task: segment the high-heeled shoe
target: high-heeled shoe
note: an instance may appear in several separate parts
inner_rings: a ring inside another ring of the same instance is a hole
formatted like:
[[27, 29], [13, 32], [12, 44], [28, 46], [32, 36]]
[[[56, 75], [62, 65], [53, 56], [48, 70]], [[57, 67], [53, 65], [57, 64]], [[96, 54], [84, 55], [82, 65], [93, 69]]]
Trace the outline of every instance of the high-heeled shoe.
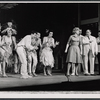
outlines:
[[76, 74], [76, 76], [79, 76], [79, 74]]
[[72, 73], [71, 76], [74, 76], [75, 74], [76, 73]]

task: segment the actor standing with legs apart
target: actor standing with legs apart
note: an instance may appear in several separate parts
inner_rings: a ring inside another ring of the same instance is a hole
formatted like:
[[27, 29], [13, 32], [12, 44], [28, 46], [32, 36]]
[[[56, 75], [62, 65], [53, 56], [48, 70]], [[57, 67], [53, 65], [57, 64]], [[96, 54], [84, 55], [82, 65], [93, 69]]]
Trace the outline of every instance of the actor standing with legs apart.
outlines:
[[[97, 55], [98, 51], [98, 49], [96, 39], [94, 36], [91, 36], [91, 30], [88, 29], [86, 32], [86, 36], [84, 36], [83, 41], [83, 53], [84, 67], [84, 74], [87, 75], [94, 75], [94, 63], [95, 55]], [[89, 59], [90, 67], [90, 74], [88, 71], [88, 61]]]
[[73, 70], [71, 75], [76, 75], [74, 74], [78, 75], [78, 67], [81, 62], [82, 47], [82, 46], [79, 34], [80, 29], [77, 27], [76, 26], [73, 30], [74, 35], [71, 35], [67, 43], [65, 53], [67, 53], [68, 51], [66, 62], [68, 63], [67, 70], [67, 74], [65, 75], [69, 76], [70, 74], [70, 66], [71, 68], [71, 65]]
[[51, 76], [51, 74], [52, 76], [51, 71], [54, 66], [54, 61], [53, 52], [51, 48], [51, 47], [55, 48], [57, 44], [58, 46], [59, 42], [54, 42], [54, 38], [51, 36], [53, 36], [53, 32], [51, 31], [50, 31], [48, 36], [43, 38], [42, 50], [40, 60], [43, 64], [44, 66], [44, 75], [48, 75], [47, 74]]
[[28, 51], [33, 50], [36, 48], [31, 45], [32, 41], [32, 38], [34, 38], [34, 33], [37, 33], [35, 32], [33, 33], [30, 34], [32, 35], [28, 35], [23, 38], [17, 45], [16, 51], [17, 51], [21, 64], [21, 78], [30, 78], [32, 77], [28, 75], [27, 64], [27, 52], [25, 51], [30, 50]]

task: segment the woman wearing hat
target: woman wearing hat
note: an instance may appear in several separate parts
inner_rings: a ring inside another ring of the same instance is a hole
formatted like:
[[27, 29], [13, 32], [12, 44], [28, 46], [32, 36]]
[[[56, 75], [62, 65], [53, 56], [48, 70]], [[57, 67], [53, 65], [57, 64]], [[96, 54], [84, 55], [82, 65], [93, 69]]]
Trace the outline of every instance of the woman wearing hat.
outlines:
[[73, 30], [73, 32], [74, 34], [70, 36], [69, 40], [68, 40], [65, 52], [66, 54], [68, 52], [66, 60], [67, 64], [68, 62], [67, 71], [67, 76], [69, 76], [70, 74], [70, 68], [72, 65], [72, 74], [71, 75], [76, 75], [74, 74], [78, 75], [78, 67], [81, 62], [81, 56], [82, 50], [81, 52], [82, 48], [81, 50], [82, 46], [81, 45], [81, 40], [79, 34], [80, 29], [77, 27], [76, 26]]

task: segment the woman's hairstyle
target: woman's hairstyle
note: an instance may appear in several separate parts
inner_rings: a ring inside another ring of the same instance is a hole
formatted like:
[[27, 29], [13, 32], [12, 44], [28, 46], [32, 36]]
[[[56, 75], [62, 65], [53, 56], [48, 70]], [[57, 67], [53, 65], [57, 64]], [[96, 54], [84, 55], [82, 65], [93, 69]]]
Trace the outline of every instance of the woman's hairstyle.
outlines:
[[9, 19], [11, 20], [8, 20], [6, 24], [7, 24], [8, 27], [8, 23], [11, 22], [12, 23], [12, 27], [13, 29], [17, 29], [17, 25], [15, 21], [13, 19]]
[[77, 27], [75, 27], [74, 29], [73, 27], [72, 33], [74, 33], [75, 35], [76, 31], [80, 31], [81, 30]]

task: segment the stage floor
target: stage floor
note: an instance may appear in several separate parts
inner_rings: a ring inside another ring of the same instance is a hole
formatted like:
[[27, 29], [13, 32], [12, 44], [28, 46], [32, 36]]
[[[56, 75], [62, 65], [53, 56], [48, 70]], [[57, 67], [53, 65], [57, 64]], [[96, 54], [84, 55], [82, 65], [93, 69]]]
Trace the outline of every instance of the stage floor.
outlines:
[[63, 74], [57, 73], [55, 74], [52, 75], [54, 76], [45, 76], [42, 74], [38, 74], [38, 76], [36, 77], [34, 77], [26, 79], [21, 79], [19, 74], [8, 74], [8, 76], [9, 77], [5, 78], [0, 77], [0, 89], [4, 88], [15, 87], [27, 86], [42, 85], [50, 84], [61, 83], [67, 81], [66, 75], [65, 77]]
[[[31, 87], [37, 87], [40, 89], [40, 86], [42, 86], [41, 91], [43, 87], [43, 90], [45, 90], [43, 86], [51, 86], [52, 89], [55, 89], [55, 86], [57, 90], [59, 87], [59, 91], [61, 88], [61, 90], [65, 89], [67, 90], [68, 88], [68, 91], [70, 86], [72, 90], [74, 89], [74, 85], [81, 88], [82, 85], [82, 88], [84, 84], [85, 86], [85, 82], [90, 82], [88, 83], [93, 85], [95, 81], [96, 84], [96, 81], [99, 81], [98, 84], [100, 81], [100, 77], [99, 75], [93, 76], [85, 76], [82, 74], [78, 76], [71, 76], [69, 77], [71, 81], [69, 83], [67, 78], [64, 74], [60, 73], [53, 73], [53, 76], [45, 76], [41, 73], [40, 75], [39, 73], [37, 77], [35, 77], [27, 79], [21, 79], [19, 74], [8, 74], [8, 76], [9, 77], [5, 78], [0, 77], [0, 90], [6, 89], [11, 90], [9, 89], [13, 90], [13, 89], [13, 88], [18, 88], [20, 90], [22, 86], [25, 89], [27, 86], [27, 89], [26, 90], [29, 89], [29, 88], [28, 87], [30, 87], [30, 88], [31, 90], [32, 88]], [[78, 85], [81, 83], [81, 84], [79, 87]], [[46, 87], [45, 87], [46, 89], [48, 88]], [[67, 87], [64, 86], [69, 86]], [[15, 90], [16, 90], [18, 89], [14, 89]], [[34, 91], [34, 88], [33, 88], [33, 89]], [[49, 88], [50, 90], [50, 87]]]

